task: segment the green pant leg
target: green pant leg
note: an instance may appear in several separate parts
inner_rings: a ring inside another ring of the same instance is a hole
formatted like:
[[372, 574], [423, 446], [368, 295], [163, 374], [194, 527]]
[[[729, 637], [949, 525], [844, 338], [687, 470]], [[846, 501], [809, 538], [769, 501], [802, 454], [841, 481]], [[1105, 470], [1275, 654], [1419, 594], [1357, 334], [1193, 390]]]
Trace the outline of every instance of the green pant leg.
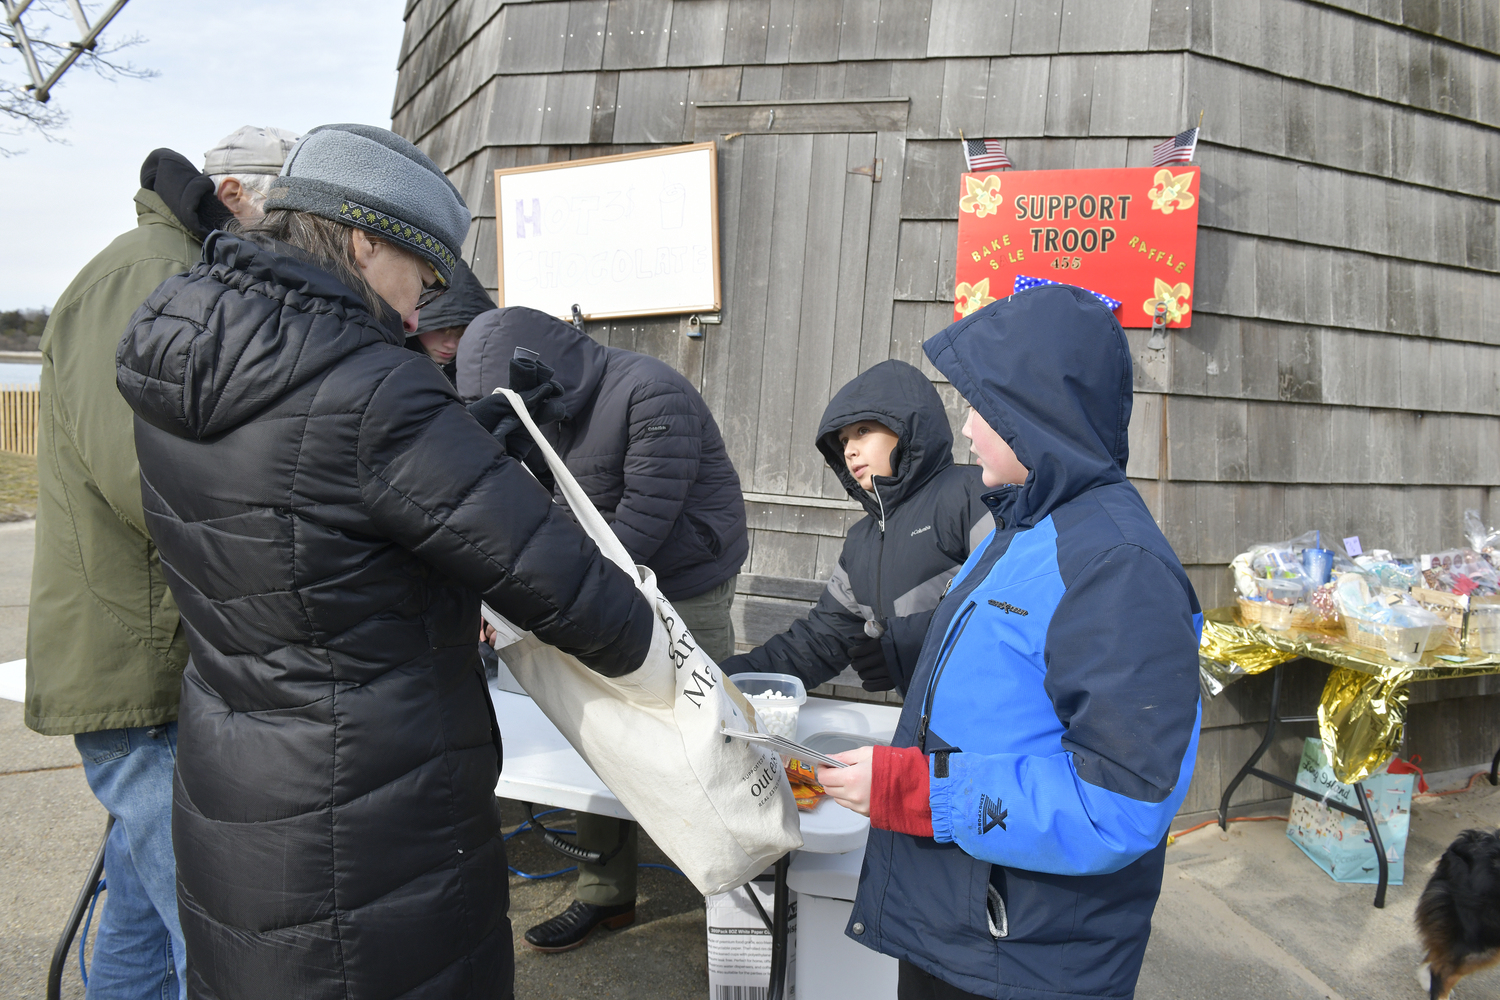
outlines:
[[578, 812], [576, 844], [583, 849], [608, 853], [618, 844], [622, 825], [628, 828], [628, 838], [625, 847], [604, 865], [579, 864], [575, 896], [580, 901], [597, 905], [609, 906], [633, 902], [637, 896], [638, 825], [632, 821]]
[[734, 654], [735, 634], [730, 612], [737, 580], [736, 576], [704, 593], [672, 602], [686, 626], [705, 653], [718, 663]]

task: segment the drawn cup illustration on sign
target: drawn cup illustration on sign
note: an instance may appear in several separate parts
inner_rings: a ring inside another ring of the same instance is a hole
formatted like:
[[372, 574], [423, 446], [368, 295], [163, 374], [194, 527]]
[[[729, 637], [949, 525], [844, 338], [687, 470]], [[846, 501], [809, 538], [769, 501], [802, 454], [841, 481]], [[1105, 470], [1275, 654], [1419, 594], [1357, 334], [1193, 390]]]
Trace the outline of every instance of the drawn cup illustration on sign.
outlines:
[[1123, 303], [1115, 313], [1124, 327], [1150, 328], [1157, 301], [1166, 303], [1169, 327], [1190, 327], [1197, 232], [1199, 168], [1189, 166], [1178, 171], [1152, 168], [985, 172], [962, 175], [953, 313], [957, 320], [1013, 292], [1020, 275], [1080, 286]]

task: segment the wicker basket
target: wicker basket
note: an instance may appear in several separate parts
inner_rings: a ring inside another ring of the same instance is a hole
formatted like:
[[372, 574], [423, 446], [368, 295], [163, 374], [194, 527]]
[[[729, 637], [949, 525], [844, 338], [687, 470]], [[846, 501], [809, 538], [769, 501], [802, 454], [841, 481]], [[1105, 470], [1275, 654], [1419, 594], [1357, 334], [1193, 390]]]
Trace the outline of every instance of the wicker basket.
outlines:
[[1440, 636], [1436, 629], [1429, 641], [1429, 648], [1461, 650], [1468, 652], [1478, 652], [1478, 647], [1469, 634], [1469, 613], [1472, 608], [1489, 605], [1500, 605], [1500, 596], [1474, 596], [1458, 595], [1428, 588], [1413, 587], [1411, 591], [1412, 597], [1422, 606], [1443, 618], [1446, 624]]
[[1312, 629], [1317, 627], [1317, 619], [1314, 609], [1307, 604], [1284, 605], [1266, 601], [1258, 601], [1240, 597], [1238, 603], [1241, 621], [1247, 625], [1258, 625], [1275, 630], [1285, 630], [1289, 628]]
[[[1345, 616], [1344, 621], [1347, 638], [1352, 643], [1404, 662], [1418, 662], [1430, 644], [1432, 633], [1441, 631], [1434, 627], [1405, 628], [1392, 625], [1384, 625]], [[1404, 656], [1393, 656], [1389, 651], [1393, 644], [1406, 652]]]
[[1413, 587], [1410, 594], [1421, 606], [1442, 618], [1446, 624], [1442, 629], [1434, 628], [1428, 642], [1428, 649], [1458, 650], [1463, 648], [1468, 604], [1467, 597], [1427, 588]]

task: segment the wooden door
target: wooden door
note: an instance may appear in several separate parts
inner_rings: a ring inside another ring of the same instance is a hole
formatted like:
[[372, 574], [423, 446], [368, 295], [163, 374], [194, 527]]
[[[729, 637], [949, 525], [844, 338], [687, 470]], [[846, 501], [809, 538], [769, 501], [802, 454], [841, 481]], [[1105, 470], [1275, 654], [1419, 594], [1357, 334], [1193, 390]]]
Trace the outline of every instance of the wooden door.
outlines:
[[[748, 134], [720, 141], [721, 258], [724, 277], [724, 326], [710, 335], [703, 390], [718, 417], [746, 494], [837, 499], [847, 496], [813, 445], [829, 396], [872, 361], [862, 361], [861, 342], [866, 325], [867, 274], [871, 255], [884, 256], [871, 245], [872, 208], [879, 197], [872, 169], [878, 148], [876, 133], [847, 134]], [[888, 350], [890, 295], [888, 277], [884, 293], [884, 330], [876, 361]]]

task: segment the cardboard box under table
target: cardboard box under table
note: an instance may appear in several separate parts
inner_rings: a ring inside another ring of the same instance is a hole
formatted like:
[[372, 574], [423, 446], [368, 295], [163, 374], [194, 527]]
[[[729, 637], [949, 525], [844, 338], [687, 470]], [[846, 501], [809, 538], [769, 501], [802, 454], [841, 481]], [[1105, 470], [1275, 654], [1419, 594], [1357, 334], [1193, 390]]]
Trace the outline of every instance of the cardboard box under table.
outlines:
[[[863, 1000], [892, 1000], [896, 993], [897, 962], [863, 947], [845, 935], [869, 827], [868, 820], [826, 798], [813, 810], [800, 813], [803, 848], [774, 866], [778, 881], [773, 897], [788, 901], [780, 913], [771, 914], [770, 947], [785, 956], [792, 948], [799, 957], [792, 982], [770, 982], [763, 996], [769, 1000], [796, 995], [809, 999], [856, 994]], [[502, 670], [501, 682], [492, 682], [490, 689], [504, 746], [504, 759], [496, 796], [542, 805], [627, 819], [632, 817], [537, 706]], [[894, 706], [810, 697], [798, 715], [798, 740], [823, 732], [841, 732], [891, 739], [901, 711]], [[792, 891], [796, 892], [796, 943], [791, 942], [788, 921]]]

